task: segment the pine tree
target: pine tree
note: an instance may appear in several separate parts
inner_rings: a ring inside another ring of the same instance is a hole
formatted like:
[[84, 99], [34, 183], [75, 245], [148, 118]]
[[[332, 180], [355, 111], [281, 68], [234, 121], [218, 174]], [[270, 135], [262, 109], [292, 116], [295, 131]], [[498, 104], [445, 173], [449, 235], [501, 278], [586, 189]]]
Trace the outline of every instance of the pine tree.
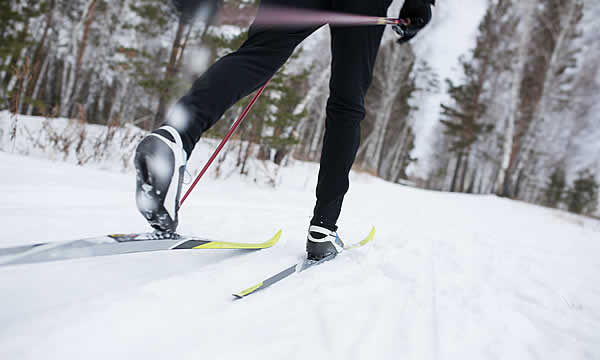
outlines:
[[563, 199], [566, 188], [566, 175], [565, 170], [559, 167], [554, 170], [549, 179], [549, 181], [544, 191], [542, 203], [546, 206], [556, 208]]
[[300, 142], [292, 130], [295, 126], [306, 114], [306, 112], [294, 113], [295, 108], [299, 102], [302, 96], [299, 90], [303, 88], [309, 73], [306, 69], [304, 72], [296, 75], [288, 74], [276, 75], [271, 84], [273, 91], [278, 93], [272, 104], [277, 109], [270, 118], [265, 119], [265, 125], [270, 128], [268, 135], [262, 137], [261, 143], [264, 147], [274, 151], [273, 160], [276, 164], [281, 165], [283, 160], [291, 150], [292, 146]]
[[465, 77], [464, 83], [456, 85], [449, 79], [447, 80], [448, 92], [454, 102], [454, 106], [443, 104], [441, 113], [444, 118], [439, 121], [445, 126], [444, 134], [451, 139], [449, 152], [456, 154], [457, 159], [451, 186], [451, 191], [464, 191], [464, 187], [471, 147], [477, 141], [481, 135], [491, 132], [494, 127], [489, 124], [485, 124], [482, 118], [487, 106], [482, 102], [482, 96], [485, 74], [480, 71], [472, 64], [463, 58], [461, 62]]
[[592, 172], [588, 169], [579, 172], [577, 178], [573, 183], [572, 187], [569, 188], [565, 201], [570, 212], [589, 215], [593, 214], [596, 210], [598, 205], [599, 185]]

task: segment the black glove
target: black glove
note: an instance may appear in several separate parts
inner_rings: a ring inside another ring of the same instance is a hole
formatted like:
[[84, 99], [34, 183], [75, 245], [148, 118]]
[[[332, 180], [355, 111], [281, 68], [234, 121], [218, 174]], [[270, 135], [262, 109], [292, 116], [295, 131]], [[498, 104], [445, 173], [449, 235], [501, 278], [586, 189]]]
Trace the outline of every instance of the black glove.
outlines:
[[406, 21], [408, 24], [403, 24], [393, 25], [393, 30], [401, 37], [396, 41], [401, 44], [405, 43], [412, 39], [422, 29], [429, 23], [432, 17], [432, 11], [431, 6], [435, 4], [435, 0], [406, 0], [400, 12], [399, 18]]
[[204, 20], [210, 23], [216, 14], [218, 9], [219, 1], [217, 0], [170, 0], [169, 3], [171, 7], [174, 11], [184, 22], [188, 24], [194, 20], [196, 16], [203, 15], [203, 20]]

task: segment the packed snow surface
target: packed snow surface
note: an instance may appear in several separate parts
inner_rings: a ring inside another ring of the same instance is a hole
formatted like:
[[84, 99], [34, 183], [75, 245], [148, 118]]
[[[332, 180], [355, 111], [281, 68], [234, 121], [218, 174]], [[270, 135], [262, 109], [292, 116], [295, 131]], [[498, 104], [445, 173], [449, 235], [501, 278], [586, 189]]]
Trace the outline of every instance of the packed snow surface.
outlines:
[[[375, 224], [377, 233], [373, 243], [236, 302], [231, 295], [302, 259], [305, 233], [310, 216], [317, 165], [297, 163], [282, 171], [282, 184], [277, 190], [232, 177], [227, 180], [204, 179], [182, 209], [180, 232], [227, 240], [263, 242], [282, 227], [284, 237], [274, 248], [255, 252], [220, 250], [189, 250], [125, 255], [0, 267], [0, 359], [10, 359], [472, 359], [599, 359], [600, 353], [600, 225], [597, 221], [495, 197], [436, 193], [391, 184], [355, 173], [339, 226], [346, 243], [360, 240]], [[0, 247], [79, 238], [109, 233], [143, 231], [149, 229], [134, 207], [134, 175], [109, 172], [0, 152]]]

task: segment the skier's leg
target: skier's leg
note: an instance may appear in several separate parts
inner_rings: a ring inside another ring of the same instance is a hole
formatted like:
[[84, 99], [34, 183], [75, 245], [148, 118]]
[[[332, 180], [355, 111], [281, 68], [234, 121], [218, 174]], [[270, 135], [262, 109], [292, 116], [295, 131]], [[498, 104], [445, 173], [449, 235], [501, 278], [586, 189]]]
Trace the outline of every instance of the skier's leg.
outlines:
[[[291, 55], [296, 46], [318, 28], [267, 28], [251, 25], [248, 38], [238, 50], [220, 59], [214, 64], [199, 78], [195, 81], [191, 89], [180, 99], [171, 116], [167, 116], [165, 124], [174, 127], [181, 134], [186, 152], [190, 155], [194, 146], [200, 138], [201, 134], [215, 124], [225, 111], [239, 100], [261, 87], [268, 79], [272, 77]], [[297, 7], [323, 8], [328, 0], [271, 0], [262, 2], [261, 6], [267, 5], [293, 5]]]
[[[221, 59], [196, 81], [190, 90], [169, 113], [163, 126], [142, 140], [137, 148], [134, 161], [136, 169], [136, 201], [138, 209], [152, 226], [162, 231], [175, 231], [178, 223], [179, 200], [186, 163], [202, 133], [215, 123], [230, 106], [262, 85], [280, 68], [300, 42], [317, 28], [285, 29], [272, 29], [251, 26], [248, 39], [239, 50]], [[301, 6], [317, 8], [329, 0], [298, 0]], [[266, 0], [264, 4], [290, 5], [291, 0]]]
[[[327, 104], [325, 133], [316, 192], [317, 200], [311, 224], [325, 227], [335, 231], [344, 196], [349, 188], [349, 173], [356, 156], [360, 141], [360, 122], [365, 116], [364, 98], [372, 80], [373, 69], [384, 29], [381, 25], [369, 27], [332, 27], [332, 72], [330, 82], [330, 96]], [[334, 9], [338, 11], [378, 16], [385, 16], [391, 0], [347, 0], [345, 1], [334, 1]]]

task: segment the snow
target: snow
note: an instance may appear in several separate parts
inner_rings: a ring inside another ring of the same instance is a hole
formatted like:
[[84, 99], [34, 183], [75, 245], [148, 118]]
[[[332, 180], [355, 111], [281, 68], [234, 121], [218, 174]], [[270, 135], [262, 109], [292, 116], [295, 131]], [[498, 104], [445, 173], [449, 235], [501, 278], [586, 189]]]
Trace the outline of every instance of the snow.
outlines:
[[[298, 261], [303, 254], [305, 234], [314, 199], [315, 164], [297, 162], [281, 171], [281, 185], [275, 189], [232, 176], [224, 180], [203, 179], [182, 209], [180, 232], [227, 240], [265, 241], [282, 227], [283, 239], [274, 248], [257, 252], [213, 250], [149, 253], [0, 267], [0, 359], [196, 359], [200, 358], [325, 359], [590, 359], [600, 358], [600, 292], [596, 285], [600, 279], [600, 223], [595, 220], [495, 197], [437, 193], [391, 184], [363, 174], [354, 174], [340, 223], [342, 238], [349, 242], [360, 240], [374, 224], [377, 232], [373, 243], [237, 302], [231, 295]], [[107, 233], [147, 230], [147, 225], [135, 209], [133, 173], [119, 173], [0, 152], [0, 224], [3, 229], [0, 247], [79, 238]]]

